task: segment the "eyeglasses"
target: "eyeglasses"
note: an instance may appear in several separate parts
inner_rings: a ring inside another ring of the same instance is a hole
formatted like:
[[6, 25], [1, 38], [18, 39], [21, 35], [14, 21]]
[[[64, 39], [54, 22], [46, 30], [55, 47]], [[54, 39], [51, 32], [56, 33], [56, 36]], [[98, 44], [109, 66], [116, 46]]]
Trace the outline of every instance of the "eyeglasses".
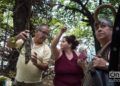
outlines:
[[38, 30], [44, 34], [44, 35], [49, 36], [49, 33], [45, 32], [46, 31]]

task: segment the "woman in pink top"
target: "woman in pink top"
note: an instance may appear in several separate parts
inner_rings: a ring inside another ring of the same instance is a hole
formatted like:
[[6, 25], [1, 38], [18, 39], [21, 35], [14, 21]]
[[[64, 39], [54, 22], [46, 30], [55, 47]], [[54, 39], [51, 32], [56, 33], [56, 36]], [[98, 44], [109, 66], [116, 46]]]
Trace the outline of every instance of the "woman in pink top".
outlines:
[[73, 35], [68, 36], [64, 36], [61, 42], [61, 49], [57, 49], [57, 47], [56, 47], [58, 43], [60, 38], [62, 35], [66, 30], [66, 28], [62, 28], [60, 32], [56, 37], [56, 38], [53, 39], [51, 46], [53, 56], [55, 59], [55, 73], [54, 82], [54, 86], [82, 86], [81, 83], [82, 85], [82, 80], [84, 76], [83, 69], [84, 65], [81, 63], [79, 62], [82, 61], [84, 57], [79, 57], [81, 56], [80, 53], [76, 52], [75, 50], [77, 46], [80, 43], [75, 39], [77, 38]]

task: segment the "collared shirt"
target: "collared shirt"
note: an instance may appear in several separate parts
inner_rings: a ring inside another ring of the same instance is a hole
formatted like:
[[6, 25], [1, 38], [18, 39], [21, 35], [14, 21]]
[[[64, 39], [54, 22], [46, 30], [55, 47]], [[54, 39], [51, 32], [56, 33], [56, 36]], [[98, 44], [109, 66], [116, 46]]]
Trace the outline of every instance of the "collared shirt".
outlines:
[[[33, 64], [31, 60], [26, 64], [25, 63], [25, 48], [23, 47], [20, 53], [17, 64], [16, 69], [17, 67], [17, 72], [16, 77], [15, 77], [17, 81], [22, 82], [29, 83], [33, 83], [40, 82], [40, 80], [42, 76], [41, 76], [43, 71], [39, 69]], [[37, 53], [38, 63], [39, 63], [42, 58], [43, 63], [48, 63], [49, 60], [51, 55], [51, 51], [49, 47], [49, 46], [44, 43], [36, 46], [34, 43], [34, 41], [31, 46], [31, 53], [33, 56], [34, 52]], [[16, 46], [19, 47], [21, 46], [23, 42], [21, 38], [20, 41], [19, 39], [16, 43]]]

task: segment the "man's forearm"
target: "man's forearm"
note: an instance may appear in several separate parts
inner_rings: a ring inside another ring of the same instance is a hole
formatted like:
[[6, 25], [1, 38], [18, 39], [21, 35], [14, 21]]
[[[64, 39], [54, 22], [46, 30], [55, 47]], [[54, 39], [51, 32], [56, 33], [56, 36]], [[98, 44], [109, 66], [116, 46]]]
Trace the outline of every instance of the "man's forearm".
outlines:
[[40, 64], [36, 64], [35, 66], [41, 70], [47, 70], [48, 68], [48, 64], [42, 63]]

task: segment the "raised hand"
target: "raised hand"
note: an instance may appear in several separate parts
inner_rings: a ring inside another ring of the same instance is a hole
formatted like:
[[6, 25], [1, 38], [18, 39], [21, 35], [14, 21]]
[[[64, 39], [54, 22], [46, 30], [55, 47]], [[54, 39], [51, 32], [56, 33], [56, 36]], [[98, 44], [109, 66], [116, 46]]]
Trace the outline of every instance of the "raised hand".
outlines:
[[23, 31], [16, 36], [17, 39], [21, 39], [26, 40], [26, 39], [28, 36], [29, 30], [24, 30], [26, 31]]
[[67, 29], [68, 28], [64, 27], [62, 28], [61, 29], [61, 33], [63, 33], [67, 31]]

